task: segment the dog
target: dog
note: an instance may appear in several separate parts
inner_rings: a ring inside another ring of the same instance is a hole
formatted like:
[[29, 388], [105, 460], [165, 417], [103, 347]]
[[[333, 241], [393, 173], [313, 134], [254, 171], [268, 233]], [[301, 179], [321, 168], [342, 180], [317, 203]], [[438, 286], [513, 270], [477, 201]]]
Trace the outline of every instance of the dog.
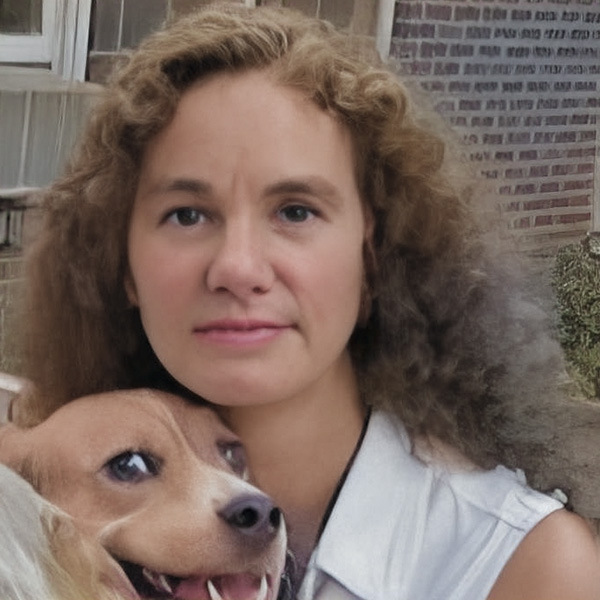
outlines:
[[181, 600], [275, 600], [285, 575], [286, 535], [282, 515], [269, 498], [248, 482], [248, 474], [242, 444], [210, 408], [190, 403], [179, 397], [152, 390], [127, 390], [89, 396], [69, 402], [36, 427], [24, 430], [10, 423], [0, 428], [0, 460], [29, 482], [44, 499], [68, 515], [83, 538], [97, 542], [127, 577], [126, 586], [113, 573], [114, 589], [126, 597], [134, 589], [136, 597]]

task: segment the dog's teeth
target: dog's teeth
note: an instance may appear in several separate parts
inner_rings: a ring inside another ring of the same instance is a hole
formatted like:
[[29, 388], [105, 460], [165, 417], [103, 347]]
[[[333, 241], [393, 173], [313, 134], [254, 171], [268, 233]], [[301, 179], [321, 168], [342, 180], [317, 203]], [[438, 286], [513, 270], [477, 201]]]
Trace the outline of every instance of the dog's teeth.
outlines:
[[153, 584], [154, 584], [154, 572], [149, 570], [149, 569], [145, 567], [142, 569], [142, 573], [145, 579], [149, 582]]
[[211, 600], [223, 600], [222, 596], [220, 594], [210, 579], [208, 579], [207, 583], [207, 587]]
[[157, 573], [145, 567], [142, 569], [142, 573], [145, 579], [150, 583], [159, 591], [166, 592], [172, 595], [173, 591], [166, 578], [165, 575]]
[[265, 576], [264, 574], [261, 580], [259, 591], [256, 600], [266, 600], [268, 592], [268, 587], [266, 574]]
[[172, 595], [173, 591], [166, 578], [164, 574], [160, 574], [157, 581], [160, 585], [161, 589]]

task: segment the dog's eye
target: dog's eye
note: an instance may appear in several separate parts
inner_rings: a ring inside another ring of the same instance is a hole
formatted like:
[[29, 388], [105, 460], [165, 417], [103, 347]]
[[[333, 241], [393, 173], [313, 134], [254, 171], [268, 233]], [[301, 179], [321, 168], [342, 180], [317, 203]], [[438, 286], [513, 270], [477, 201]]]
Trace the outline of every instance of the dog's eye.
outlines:
[[122, 482], [137, 483], [158, 475], [160, 468], [160, 463], [155, 457], [148, 453], [136, 451], [126, 451], [109, 460], [104, 467], [111, 478], [115, 479]]
[[247, 480], [249, 476], [245, 451], [241, 443], [237, 442], [224, 442], [219, 445], [219, 449], [223, 457], [235, 474], [241, 477], [245, 480]]

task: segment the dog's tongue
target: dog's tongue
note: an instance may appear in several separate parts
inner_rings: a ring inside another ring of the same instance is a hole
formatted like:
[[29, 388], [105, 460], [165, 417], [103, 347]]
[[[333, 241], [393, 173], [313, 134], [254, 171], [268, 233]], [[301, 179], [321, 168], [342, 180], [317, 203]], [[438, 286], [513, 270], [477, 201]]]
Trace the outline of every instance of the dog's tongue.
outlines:
[[181, 581], [174, 594], [177, 599], [186, 600], [257, 600], [261, 595], [261, 580], [249, 574], [230, 574], [211, 578], [208, 582], [206, 578], [201, 577], [197, 578], [188, 578]]

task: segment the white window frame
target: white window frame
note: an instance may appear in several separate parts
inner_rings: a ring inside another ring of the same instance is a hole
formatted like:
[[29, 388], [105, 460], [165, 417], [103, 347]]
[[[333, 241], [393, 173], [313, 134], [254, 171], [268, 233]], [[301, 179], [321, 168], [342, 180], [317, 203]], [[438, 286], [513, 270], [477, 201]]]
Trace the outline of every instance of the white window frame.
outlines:
[[377, 22], [376, 31], [376, 46], [381, 58], [384, 62], [388, 62], [393, 29], [396, 0], [378, 0]]
[[74, 81], [84, 81], [85, 75], [91, 8], [91, 0], [43, 0], [42, 35], [0, 35], [0, 55], [2, 62], [19, 63], [44, 63], [50, 65], [49, 72], [62, 79]]

